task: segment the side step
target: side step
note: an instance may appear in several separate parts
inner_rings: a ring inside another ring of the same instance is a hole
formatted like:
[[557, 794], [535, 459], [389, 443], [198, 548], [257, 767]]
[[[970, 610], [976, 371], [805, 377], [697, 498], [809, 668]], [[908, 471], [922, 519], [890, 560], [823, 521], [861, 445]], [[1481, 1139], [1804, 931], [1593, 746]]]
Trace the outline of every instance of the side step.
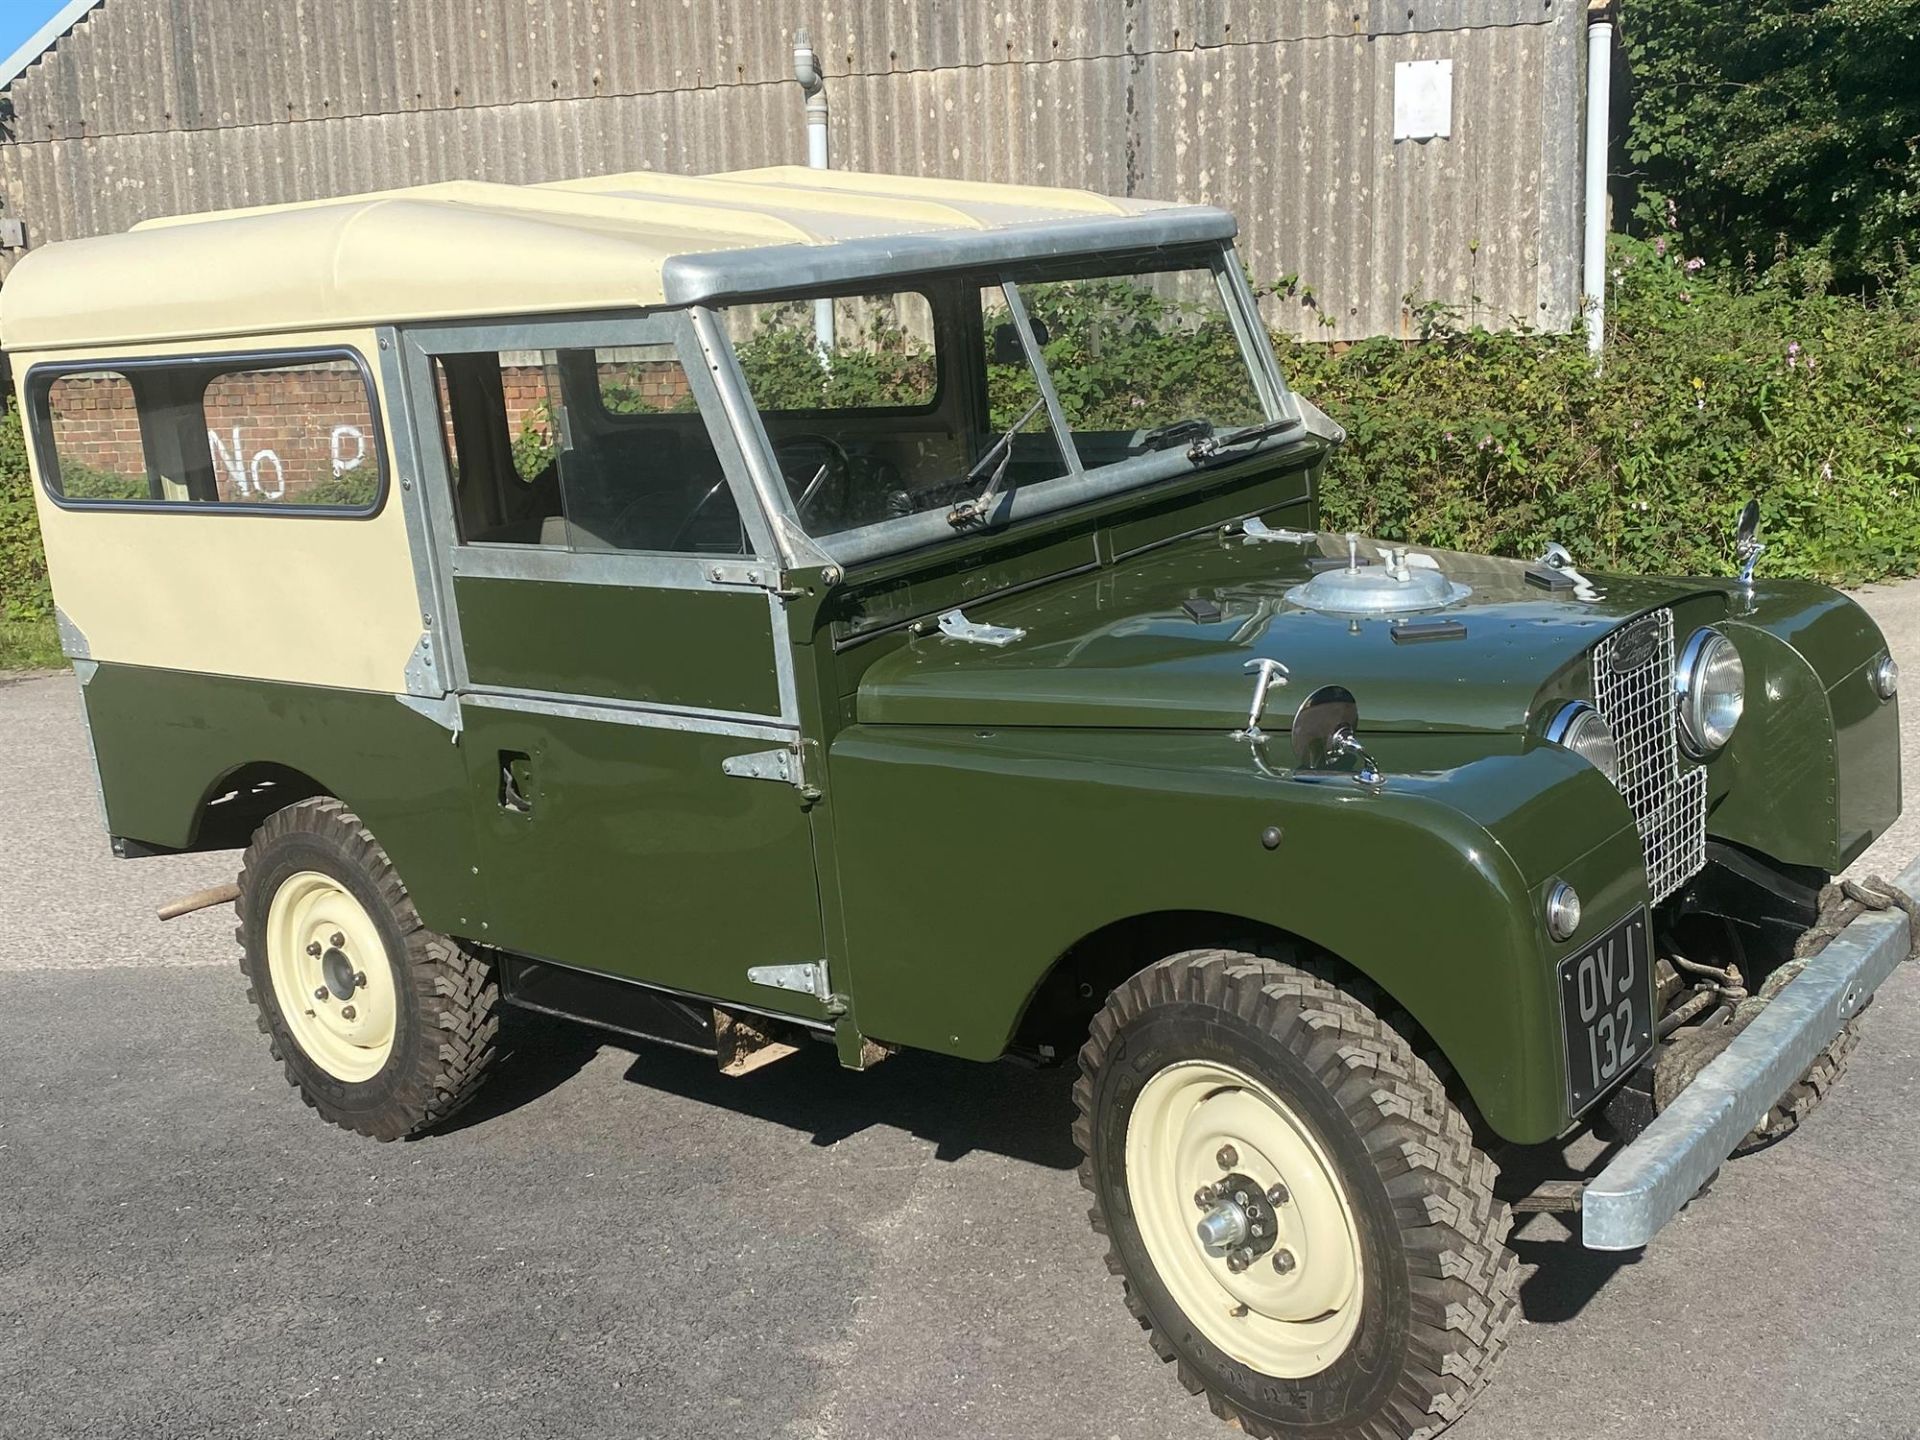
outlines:
[[775, 1016], [729, 1010], [697, 997], [679, 995], [632, 982], [503, 953], [498, 958], [503, 1000], [520, 1009], [586, 1024], [627, 1037], [713, 1058], [726, 1075], [744, 1075], [797, 1052], [806, 1035], [829, 1040], [831, 1031]]

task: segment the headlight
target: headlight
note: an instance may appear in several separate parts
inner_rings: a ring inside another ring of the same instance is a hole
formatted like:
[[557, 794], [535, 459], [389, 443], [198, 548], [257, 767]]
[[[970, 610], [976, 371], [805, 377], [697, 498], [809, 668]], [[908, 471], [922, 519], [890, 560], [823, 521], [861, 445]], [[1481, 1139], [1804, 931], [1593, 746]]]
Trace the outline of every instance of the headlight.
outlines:
[[1870, 679], [1876, 694], [1883, 700], [1892, 699], [1898, 690], [1899, 670], [1897, 662], [1888, 654], [1881, 657], [1870, 672]]
[[1546, 907], [1546, 922], [1549, 936], [1557, 942], [1565, 942], [1578, 930], [1582, 912], [1580, 898], [1572, 886], [1563, 881], [1555, 881], [1548, 892]]
[[1573, 701], [1563, 706], [1549, 723], [1545, 734], [1548, 740], [1570, 750], [1592, 764], [1618, 787], [1619, 781], [1618, 751], [1615, 736], [1600, 714], [1591, 705]]
[[1729, 740], [1744, 710], [1744, 669], [1737, 650], [1727, 637], [1709, 626], [1696, 631], [1688, 641], [1676, 668], [1675, 683], [1681, 737], [1689, 755], [1702, 760], [1718, 752]]

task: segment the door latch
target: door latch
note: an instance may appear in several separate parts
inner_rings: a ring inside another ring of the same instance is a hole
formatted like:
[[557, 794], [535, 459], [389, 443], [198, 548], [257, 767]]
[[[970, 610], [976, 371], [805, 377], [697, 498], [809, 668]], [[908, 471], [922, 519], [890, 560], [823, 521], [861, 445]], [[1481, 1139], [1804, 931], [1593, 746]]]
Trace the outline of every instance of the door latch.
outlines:
[[499, 751], [499, 804], [502, 809], [517, 814], [530, 814], [533, 808], [531, 782], [531, 757], [522, 751]]

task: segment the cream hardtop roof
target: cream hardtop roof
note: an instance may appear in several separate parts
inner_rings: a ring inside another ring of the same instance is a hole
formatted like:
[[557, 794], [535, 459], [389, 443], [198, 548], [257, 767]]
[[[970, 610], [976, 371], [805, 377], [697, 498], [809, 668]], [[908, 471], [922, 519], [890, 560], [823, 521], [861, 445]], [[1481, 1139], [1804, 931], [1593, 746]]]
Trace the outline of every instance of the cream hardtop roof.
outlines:
[[551, 314], [679, 305], [880, 275], [960, 268], [1006, 260], [1219, 240], [1234, 234], [1233, 218], [1222, 210], [1052, 188], [780, 167], [707, 176], [640, 172], [529, 186], [460, 181], [311, 202], [151, 220], [126, 234], [60, 243], [27, 255], [0, 286], [0, 344], [12, 351], [37, 351], [501, 315]]

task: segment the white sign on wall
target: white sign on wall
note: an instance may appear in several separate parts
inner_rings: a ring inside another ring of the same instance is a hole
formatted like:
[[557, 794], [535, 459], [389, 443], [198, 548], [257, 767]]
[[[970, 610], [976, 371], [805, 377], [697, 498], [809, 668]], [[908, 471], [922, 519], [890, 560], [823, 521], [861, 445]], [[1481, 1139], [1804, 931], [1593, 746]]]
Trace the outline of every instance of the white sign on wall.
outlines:
[[1394, 140], [1419, 140], [1450, 137], [1451, 123], [1453, 60], [1397, 61], [1394, 75]]

